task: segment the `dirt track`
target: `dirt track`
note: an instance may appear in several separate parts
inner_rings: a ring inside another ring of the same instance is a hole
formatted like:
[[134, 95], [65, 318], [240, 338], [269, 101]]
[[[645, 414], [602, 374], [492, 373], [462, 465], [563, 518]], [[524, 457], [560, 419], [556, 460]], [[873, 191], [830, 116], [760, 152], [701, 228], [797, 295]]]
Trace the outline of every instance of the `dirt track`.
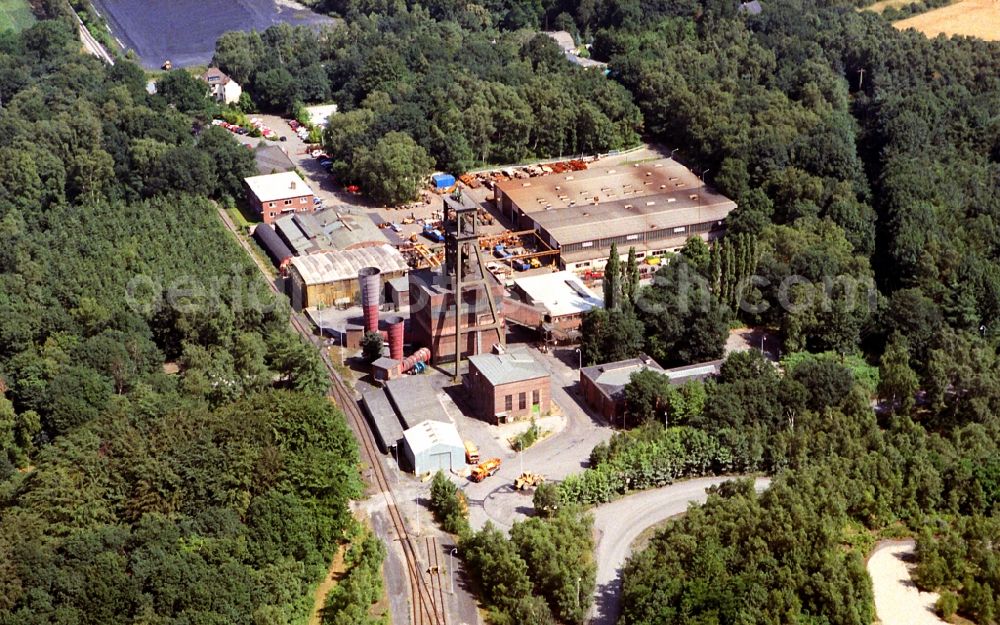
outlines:
[[878, 618], [883, 625], [948, 625], [945, 621], [938, 618], [934, 611], [934, 605], [938, 598], [939, 594], [919, 591], [911, 580], [909, 560], [913, 557], [915, 549], [914, 540], [880, 543], [870, 557], [867, 566], [868, 572], [873, 581], [875, 606]]

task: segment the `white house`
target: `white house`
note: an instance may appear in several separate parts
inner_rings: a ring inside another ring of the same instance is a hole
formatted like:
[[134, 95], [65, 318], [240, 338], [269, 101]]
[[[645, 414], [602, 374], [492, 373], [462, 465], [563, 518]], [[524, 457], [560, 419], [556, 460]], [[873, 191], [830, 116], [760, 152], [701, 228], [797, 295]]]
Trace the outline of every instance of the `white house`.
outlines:
[[213, 67], [208, 69], [202, 78], [209, 86], [210, 96], [217, 101], [227, 104], [233, 104], [239, 101], [242, 91], [241, 85], [217, 68]]

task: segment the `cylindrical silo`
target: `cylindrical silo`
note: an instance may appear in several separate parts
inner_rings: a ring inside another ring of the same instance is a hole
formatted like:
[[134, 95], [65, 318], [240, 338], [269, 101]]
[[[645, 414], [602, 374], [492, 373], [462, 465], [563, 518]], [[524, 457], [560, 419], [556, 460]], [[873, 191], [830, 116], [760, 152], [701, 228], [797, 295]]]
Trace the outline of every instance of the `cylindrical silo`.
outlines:
[[403, 360], [404, 332], [404, 321], [403, 317], [397, 316], [393, 316], [386, 319], [388, 327], [388, 338], [390, 358], [401, 361]]
[[380, 301], [381, 282], [379, 269], [375, 267], [365, 267], [360, 269], [358, 275], [365, 328], [367, 332], [378, 332], [378, 313]]

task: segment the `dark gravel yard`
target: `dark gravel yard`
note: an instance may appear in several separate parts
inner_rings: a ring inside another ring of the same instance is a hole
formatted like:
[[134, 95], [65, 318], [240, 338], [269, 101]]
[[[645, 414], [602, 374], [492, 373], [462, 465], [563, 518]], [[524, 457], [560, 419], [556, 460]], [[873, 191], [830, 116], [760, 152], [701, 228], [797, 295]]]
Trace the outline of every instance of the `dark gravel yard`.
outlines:
[[295, 25], [313, 25], [334, 24], [333, 18], [320, 15], [302, 7], [270, 0], [93, 0], [95, 8], [108, 20], [113, 34], [126, 48], [135, 50], [145, 68], [159, 68], [168, 58], [175, 67], [207, 64], [213, 55], [215, 42], [222, 33], [232, 30], [263, 30], [272, 25], [285, 22]]

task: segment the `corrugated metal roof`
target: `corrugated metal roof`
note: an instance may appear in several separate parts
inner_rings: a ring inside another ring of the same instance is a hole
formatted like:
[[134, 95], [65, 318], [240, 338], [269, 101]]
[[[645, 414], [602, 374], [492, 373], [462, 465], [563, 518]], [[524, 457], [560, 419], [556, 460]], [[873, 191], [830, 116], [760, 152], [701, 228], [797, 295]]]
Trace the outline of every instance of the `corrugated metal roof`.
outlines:
[[552, 317], [557, 317], [572, 314], [579, 314], [595, 308], [603, 307], [603, 301], [587, 288], [576, 274], [566, 271], [538, 275], [516, 279], [513, 283], [534, 303], [540, 303]]
[[442, 446], [454, 449], [460, 449], [464, 452], [464, 444], [455, 424], [432, 420], [426, 420], [404, 431], [403, 435], [406, 443], [415, 456]]
[[487, 353], [470, 356], [467, 360], [494, 386], [534, 379], [549, 376], [548, 371], [524, 352], [512, 352], [514, 353], [497, 354]]
[[375, 222], [376, 216], [365, 214], [352, 214], [349, 207], [337, 206], [310, 213], [298, 213], [277, 219], [274, 223], [298, 255], [302, 255], [327, 250], [346, 250], [377, 245], [388, 244], [388, 239]]
[[690, 365], [669, 369], [664, 372], [669, 377], [672, 383], [681, 384], [689, 380], [702, 379], [719, 375], [723, 360], [718, 360]]
[[649, 162], [629, 165], [625, 164], [611, 167], [597, 163], [587, 170], [540, 176], [525, 180], [515, 179], [497, 183], [497, 188], [525, 213], [531, 214], [564, 207], [592, 203], [596, 197], [599, 202], [612, 202], [624, 199], [633, 199], [676, 191], [690, 193], [705, 186], [700, 178], [687, 168], [671, 159], [660, 159]]
[[560, 246], [616, 237], [623, 237], [723, 220], [736, 206], [735, 202], [703, 187], [695, 192], [677, 192], [643, 198], [596, 204], [580, 205], [531, 214], [536, 224], [550, 234]]
[[295, 219], [295, 214], [275, 219], [274, 225], [276, 230], [283, 240], [288, 243], [296, 255], [302, 255], [316, 251], [315, 245], [303, 231]]
[[406, 261], [399, 251], [387, 244], [348, 250], [327, 251], [293, 258], [291, 263], [307, 285], [321, 284], [343, 280], [357, 278], [358, 270], [364, 267], [373, 266], [384, 272], [405, 272], [409, 270]]

